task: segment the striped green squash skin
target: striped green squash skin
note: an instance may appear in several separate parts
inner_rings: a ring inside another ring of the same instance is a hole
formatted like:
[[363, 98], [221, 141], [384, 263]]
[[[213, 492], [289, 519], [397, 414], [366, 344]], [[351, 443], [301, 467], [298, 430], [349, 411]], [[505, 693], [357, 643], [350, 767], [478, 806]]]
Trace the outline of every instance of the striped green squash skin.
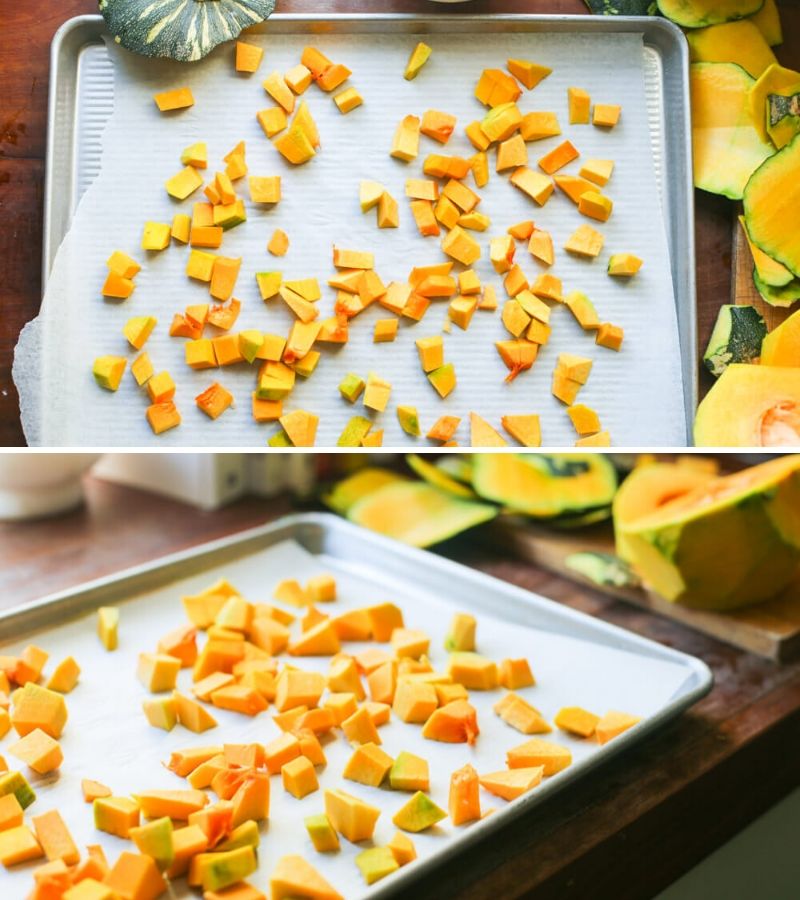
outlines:
[[758, 12], [763, 5], [764, 0], [657, 0], [659, 10], [663, 15], [684, 28], [700, 28], [743, 18]]
[[274, 11], [275, 0], [100, 0], [99, 8], [115, 41], [130, 51], [149, 57], [164, 57], [180, 61], [195, 61], [203, 58], [217, 45], [235, 39], [242, 30], [266, 19]]

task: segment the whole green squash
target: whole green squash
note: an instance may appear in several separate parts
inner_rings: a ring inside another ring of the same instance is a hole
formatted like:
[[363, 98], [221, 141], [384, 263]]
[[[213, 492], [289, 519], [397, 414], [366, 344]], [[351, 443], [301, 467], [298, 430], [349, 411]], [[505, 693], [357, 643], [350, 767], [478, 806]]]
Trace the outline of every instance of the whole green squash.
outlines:
[[275, 0], [100, 0], [99, 8], [115, 41], [132, 52], [151, 57], [165, 57], [181, 61], [193, 61], [201, 59], [219, 44], [235, 39], [242, 30], [266, 19], [274, 11]]

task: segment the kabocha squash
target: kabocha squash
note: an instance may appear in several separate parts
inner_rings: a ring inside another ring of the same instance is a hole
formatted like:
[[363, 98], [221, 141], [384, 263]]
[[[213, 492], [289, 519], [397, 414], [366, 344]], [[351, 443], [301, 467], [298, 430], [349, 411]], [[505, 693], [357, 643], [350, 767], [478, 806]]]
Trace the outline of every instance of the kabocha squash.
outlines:
[[751, 241], [769, 256], [781, 263], [796, 276], [800, 278], [800, 228], [796, 227], [798, 205], [800, 201], [800, 179], [796, 176], [800, 169], [800, 133], [790, 143], [767, 160], [752, 174], [745, 188], [743, 200], [745, 220]]
[[504, 505], [513, 511], [537, 518], [551, 518], [609, 506], [617, 488], [617, 477], [614, 467], [607, 457], [599, 454], [572, 454], [568, 455], [540, 454], [474, 454], [473, 459], [472, 483], [475, 490], [481, 497]]
[[406, 462], [413, 472], [425, 481], [437, 488], [455, 496], [466, 499], [477, 499], [474, 491], [466, 485], [453, 478], [434, 464], [429, 462], [425, 458], [415, 454], [406, 456]]
[[783, 36], [779, 12], [777, 7], [776, 0], [764, 0], [762, 7], [755, 13], [748, 18], [757, 26], [762, 33], [769, 46], [777, 46], [783, 43]]
[[785, 367], [736, 364], [729, 366], [699, 405], [694, 424], [694, 441], [697, 446], [714, 447], [775, 447], [800, 446], [800, 367]]
[[766, 325], [763, 318], [753, 306], [738, 306], [726, 304], [720, 307], [716, 322], [703, 357], [703, 362], [712, 375], [719, 376], [732, 363], [749, 363], [761, 355], [761, 344], [767, 333]]
[[460, 499], [430, 485], [406, 481], [398, 481], [388, 484], [368, 494], [349, 508], [346, 516], [353, 522], [414, 546], [426, 547], [444, 540], [495, 517], [498, 511], [494, 506]]
[[791, 367], [800, 366], [800, 310], [792, 315], [770, 333], [763, 341], [761, 355], [761, 363], [766, 366], [787, 366]]
[[730, 63], [713, 62], [709, 63], [693, 63], [690, 67], [693, 163], [695, 187], [735, 199], [741, 199], [745, 186], [753, 172], [772, 154], [774, 149], [770, 143], [762, 139], [754, 126], [749, 112], [748, 93], [755, 81], [740, 66]]
[[651, 463], [637, 466], [622, 483], [616, 493], [612, 506], [617, 551], [619, 558], [629, 558], [625, 542], [625, 529], [628, 524], [656, 512], [670, 502], [710, 482], [717, 475], [713, 468], [706, 469], [685, 463], [679, 457], [676, 461]]
[[693, 29], [740, 19], [755, 13], [760, 9], [763, 4], [764, 0], [657, 0], [658, 8], [663, 15], [682, 27]]
[[130, 51], [150, 57], [165, 57], [181, 61], [193, 61], [201, 59], [219, 44], [236, 38], [242, 30], [266, 19], [274, 11], [275, 0], [177, 0], [164, 0], [154, 3], [149, 0], [100, 0], [99, 7], [114, 40]]
[[800, 558], [800, 523], [796, 514], [800, 505], [800, 456], [787, 456], [726, 476], [716, 478], [669, 502], [653, 513], [617, 526], [625, 541], [619, 549], [649, 587], [669, 601], [696, 608], [726, 610], [765, 600], [777, 594], [795, 575]]

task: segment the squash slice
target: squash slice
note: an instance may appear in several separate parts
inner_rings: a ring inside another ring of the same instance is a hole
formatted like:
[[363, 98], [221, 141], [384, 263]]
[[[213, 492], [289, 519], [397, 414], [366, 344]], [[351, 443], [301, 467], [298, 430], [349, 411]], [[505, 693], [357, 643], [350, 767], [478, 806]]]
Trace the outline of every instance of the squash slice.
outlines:
[[665, 16], [685, 28], [699, 28], [711, 25], [723, 23], [746, 17], [759, 11], [763, 4], [764, 0], [657, 0], [659, 11]]
[[800, 230], [796, 227], [798, 203], [800, 203], [800, 180], [797, 176], [800, 169], [800, 133], [786, 146], [764, 162], [753, 174], [747, 183], [743, 196], [745, 220], [748, 232], [753, 243], [771, 257], [784, 265], [796, 276], [800, 276]]
[[419, 547], [426, 547], [449, 538], [463, 531], [494, 518], [499, 510], [492, 505], [459, 499], [428, 484], [405, 481], [397, 481], [386, 485], [367, 495], [349, 509], [347, 516], [350, 521], [408, 544]]
[[777, 63], [776, 57], [756, 25], [750, 20], [740, 20], [689, 31], [686, 35], [690, 50], [690, 58], [692, 62], [726, 62], [738, 64], [754, 78], [758, 78], [769, 66]]
[[748, 234], [744, 216], [739, 216], [739, 221], [752, 254], [756, 271], [761, 281], [768, 286], [777, 287], [783, 287], [793, 280], [793, 274], [782, 264], [773, 259], [753, 244]]
[[709, 63], [693, 63], [690, 68], [690, 81], [692, 114], [692, 138], [695, 187], [735, 199], [740, 199], [750, 176], [773, 151], [772, 145], [761, 138], [754, 126], [749, 113], [747, 97], [754, 80], [738, 64], [713, 62]]

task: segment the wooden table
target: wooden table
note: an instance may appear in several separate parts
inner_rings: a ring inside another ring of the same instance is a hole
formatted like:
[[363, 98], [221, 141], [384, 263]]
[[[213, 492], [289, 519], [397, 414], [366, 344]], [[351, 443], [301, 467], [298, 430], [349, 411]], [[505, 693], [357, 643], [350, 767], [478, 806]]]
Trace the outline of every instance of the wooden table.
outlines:
[[[49, 46], [53, 34], [63, 21], [74, 15], [97, 12], [96, 0], [61, 0], [57, 3], [41, 2], [6, 3], [0, 33], [0, 233], [0, 258], [3, 262], [0, 295], [0, 446], [23, 446], [24, 438], [19, 421], [18, 402], [11, 376], [13, 350], [21, 327], [38, 313], [41, 297], [42, 204], [46, 127]], [[733, 204], [720, 197], [698, 193], [696, 221], [700, 347], [704, 348], [719, 307], [730, 295]], [[420, 0], [278, 0], [279, 12], [344, 12], [497, 13], [502, 12], [587, 13], [581, 0], [480, 0], [447, 6]], [[777, 54], [786, 65], [796, 65], [800, 55], [800, 5], [794, 0], [779, 0], [786, 41]], [[702, 375], [701, 389], [708, 390], [710, 376]]]
[[[706, 698], [667, 729], [553, 798], [547, 805], [452, 863], [433, 884], [422, 885], [414, 892], [418, 900], [457, 897], [461, 900], [530, 898], [647, 900], [800, 784], [800, 664], [782, 667], [719, 643], [674, 623], [482, 548], [479, 531], [442, 546], [444, 555], [705, 660], [714, 671], [716, 686]], [[9, 607], [118, 569], [256, 524], [288, 511], [288, 501], [245, 499], [217, 512], [206, 513], [166, 500], [89, 479], [89, 505], [84, 510], [45, 522], [0, 527], [0, 606]]]

